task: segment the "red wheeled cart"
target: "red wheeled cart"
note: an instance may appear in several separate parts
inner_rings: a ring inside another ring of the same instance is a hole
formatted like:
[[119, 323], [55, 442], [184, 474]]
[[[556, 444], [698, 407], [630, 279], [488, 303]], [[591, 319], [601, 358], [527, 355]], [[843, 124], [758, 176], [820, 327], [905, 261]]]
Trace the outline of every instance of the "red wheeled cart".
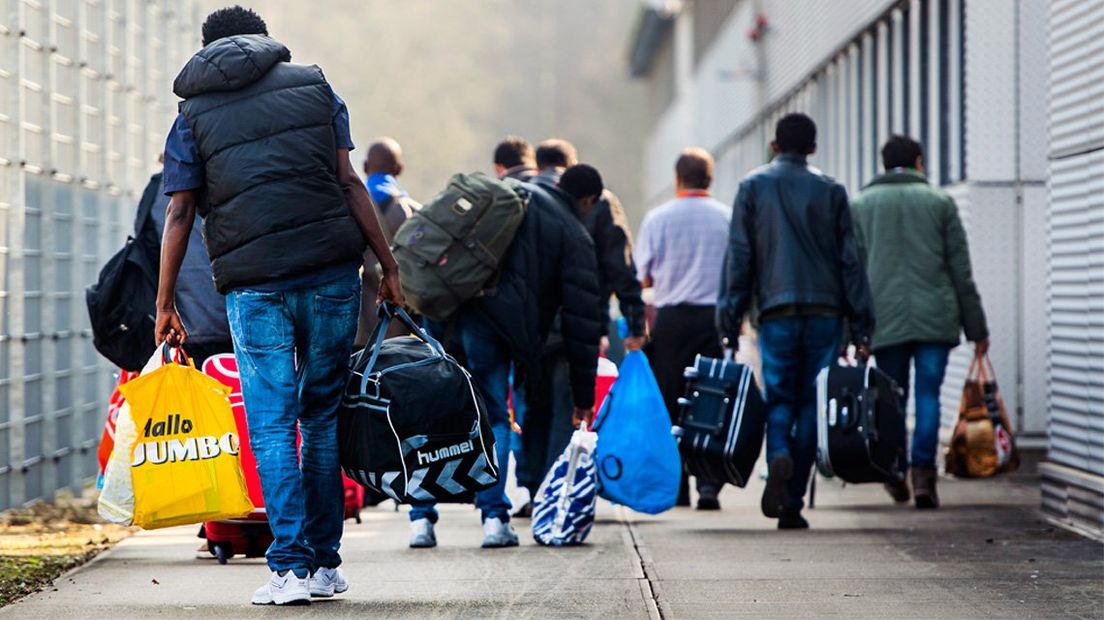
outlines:
[[[238, 431], [240, 446], [240, 460], [249, 497], [256, 509], [244, 518], [205, 522], [204, 527], [210, 553], [216, 557], [220, 564], [225, 564], [232, 556], [263, 557], [273, 538], [264, 507], [264, 500], [254, 455], [250, 447], [247, 422], [241, 391], [240, 378], [235, 358], [232, 354], [222, 354], [209, 358], [203, 365], [203, 372], [231, 388], [230, 400]], [[344, 514], [346, 519], [352, 518], [361, 523], [360, 510], [363, 504], [364, 488], [342, 474], [344, 489]]]

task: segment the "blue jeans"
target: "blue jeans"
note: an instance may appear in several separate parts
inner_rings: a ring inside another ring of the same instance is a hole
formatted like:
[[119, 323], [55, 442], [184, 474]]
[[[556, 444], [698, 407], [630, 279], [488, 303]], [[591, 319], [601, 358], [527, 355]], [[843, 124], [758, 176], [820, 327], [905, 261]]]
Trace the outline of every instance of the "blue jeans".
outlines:
[[[227, 295], [227, 310], [240, 374], [252, 450], [255, 454], [268, 518], [275, 539], [266, 554], [269, 567], [275, 571], [293, 570], [297, 575], [342, 563], [338, 551], [343, 529], [343, 488], [339, 465], [336, 412], [346, 382], [348, 362], [357, 325], [361, 280], [355, 275], [319, 286], [280, 292], [265, 292], [243, 288]], [[297, 427], [302, 440], [298, 455], [296, 445]]]
[[767, 463], [777, 456], [787, 454], [793, 459], [794, 469], [786, 490], [785, 507], [800, 510], [804, 504], [803, 500], [816, 453], [816, 377], [819, 371], [829, 365], [838, 353], [842, 340], [842, 321], [839, 317], [814, 315], [785, 317], [763, 321], [759, 328], [759, 334], [767, 411]]
[[[478, 314], [461, 314], [457, 318], [450, 346], [461, 348], [467, 369], [471, 374], [484, 399], [495, 440], [495, 450], [499, 477], [496, 485], [475, 494], [475, 505], [481, 512], [482, 520], [498, 517], [504, 523], [509, 521], [511, 505], [506, 495], [507, 467], [511, 443], [511, 430], [509, 420], [507, 395], [510, 381], [511, 359], [508, 348], [491, 326]], [[434, 503], [411, 504], [410, 521], [425, 518], [436, 524], [438, 514]], [[442, 327], [438, 325], [429, 325], [435, 336], [441, 334]]]
[[[935, 469], [940, 421], [940, 393], [950, 352], [953, 346], [945, 343], [912, 342], [878, 349], [875, 354], [878, 367], [895, 381], [902, 390], [901, 402], [902, 410], [907, 411], [908, 396], [910, 381], [910, 363], [915, 366], [915, 390], [916, 394], [915, 419], [910, 460], [913, 467], [928, 469]], [[901, 450], [904, 455], [907, 439], [907, 429], [902, 416]], [[901, 468], [902, 473], [909, 467], [909, 461], [902, 461]]]

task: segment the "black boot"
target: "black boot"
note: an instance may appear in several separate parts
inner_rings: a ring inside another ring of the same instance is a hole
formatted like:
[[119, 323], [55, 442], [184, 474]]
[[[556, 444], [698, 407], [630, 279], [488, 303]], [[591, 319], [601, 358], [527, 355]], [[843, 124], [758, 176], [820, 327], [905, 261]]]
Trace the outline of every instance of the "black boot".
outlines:
[[720, 510], [720, 505], [718, 495], [718, 489], [710, 485], [703, 485], [698, 488], [697, 510]]
[[778, 529], [809, 529], [809, 523], [803, 518], [799, 509], [794, 509], [784, 508], [778, 521]]
[[939, 501], [936, 489], [937, 471], [933, 468], [912, 468], [911, 475], [916, 508], [921, 509], [934, 509], [939, 507]]
[[884, 483], [884, 488], [896, 503], [907, 503], [910, 499], [910, 492], [909, 487], [906, 481], [905, 472], [901, 472], [898, 476]]
[[684, 470], [680, 480], [680, 484], [676, 504], [677, 507], [689, 507], [691, 504], [689, 489], [689, 483], [688, 476]]
[[788, 454], [782, 454], [773, 458], [770, 463], [768, 477], [761, 501], [761, 511], [767, 518], [777, 518], [781, 516], [783, 503], [785, 498], [786, 486], [793, 473], [793, 460]]

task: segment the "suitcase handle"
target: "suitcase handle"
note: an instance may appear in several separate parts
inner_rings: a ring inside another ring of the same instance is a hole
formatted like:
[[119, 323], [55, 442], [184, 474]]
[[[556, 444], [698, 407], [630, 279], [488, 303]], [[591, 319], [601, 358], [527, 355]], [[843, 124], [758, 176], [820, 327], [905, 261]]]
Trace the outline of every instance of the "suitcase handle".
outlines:
[[389, 302], [384, 301], [378, 308], [378, 314], [380, 319], [368, 340], [370, 344], [353, 357], [352, 362], [353, 367], [358, 365], [367, 351], [371, 350], [371, 355], [363, 373], [365, 379], [372, 373], [380, 352], [382, 343], [386, 338], [387, 330], [392, 320], [396, 318], [410, 330], [413, 336], [426, 343], [441, 357], [445, 357], [444, 349], [440, 343], [414, 321], [404, 309]]
[[837, 410], [842, 411], [845, 406], [848, 412], [847, 423], [840, 430], [850, 432], [856, 429], [859, 425], [861, 421], [861, 413], [857, 396], [846, 389], [841, 396], [837, 400]]
[[[687, 410], [687, 414], [683, 415], [681, 420], [684, 426], [692, 428], [715, 435], [723, 430], [725, 413], [732, 405], [732, 396], [726, 390], [707, 385], [700, 384], [694, 387], [695, 392], [716, 398], [719, 402], [719, 407], [709, 409], [710, 416], [699, 416], [703, 419], [697, 419]], [[693, 401], [684, 397], [679, 399], [679, 404], [685, 407], [689, 406]]]

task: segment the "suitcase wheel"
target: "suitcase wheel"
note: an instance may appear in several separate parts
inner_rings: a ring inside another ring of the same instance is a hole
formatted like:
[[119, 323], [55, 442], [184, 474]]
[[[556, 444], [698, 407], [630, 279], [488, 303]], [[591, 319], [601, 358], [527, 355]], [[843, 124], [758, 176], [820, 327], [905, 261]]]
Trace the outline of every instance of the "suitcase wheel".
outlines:
[[354, 518], [355, 518], [355, 523], [360, 524], [362, 523], [362, 518], [359, 511], [357, 511], [357, 512]]
[[233, 554], [232, 550], [228, 544], [224, 543], [211, 543], [211, 550], [216, 557], [220, 565], [226, 565]]

